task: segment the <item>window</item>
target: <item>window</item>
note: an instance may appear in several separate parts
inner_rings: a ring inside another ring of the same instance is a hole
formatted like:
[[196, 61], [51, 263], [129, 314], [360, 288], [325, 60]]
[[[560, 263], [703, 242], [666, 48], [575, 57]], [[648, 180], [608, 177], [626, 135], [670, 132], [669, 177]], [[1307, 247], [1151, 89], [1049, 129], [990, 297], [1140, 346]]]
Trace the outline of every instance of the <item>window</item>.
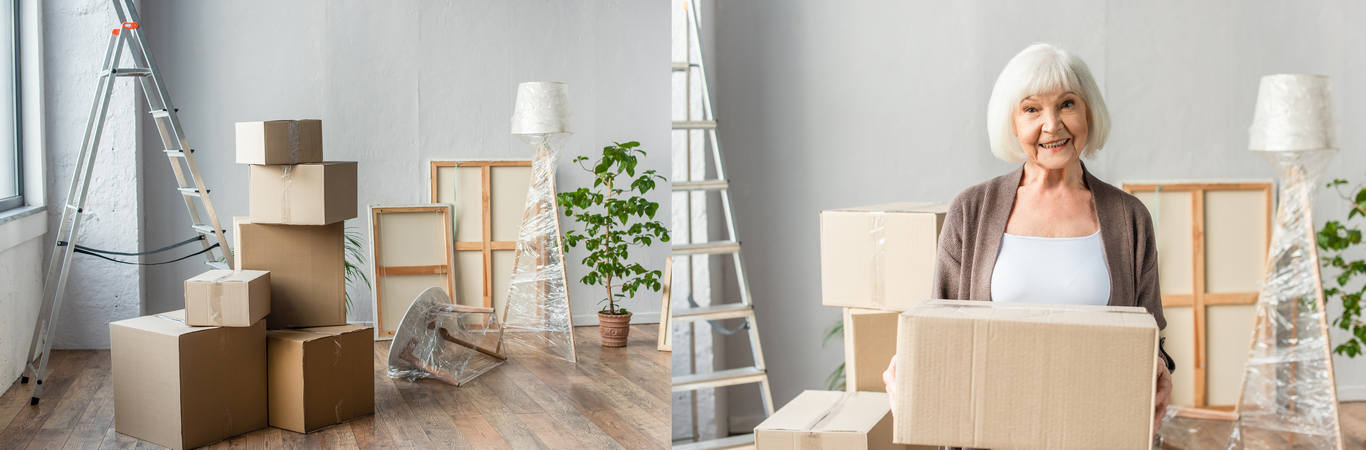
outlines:
[[24, 205], [22, 173], [23, 169], [19, 121], [19, 84], [18, 5], [20, 0], [0, 1], [0, 211], [16, 208]]

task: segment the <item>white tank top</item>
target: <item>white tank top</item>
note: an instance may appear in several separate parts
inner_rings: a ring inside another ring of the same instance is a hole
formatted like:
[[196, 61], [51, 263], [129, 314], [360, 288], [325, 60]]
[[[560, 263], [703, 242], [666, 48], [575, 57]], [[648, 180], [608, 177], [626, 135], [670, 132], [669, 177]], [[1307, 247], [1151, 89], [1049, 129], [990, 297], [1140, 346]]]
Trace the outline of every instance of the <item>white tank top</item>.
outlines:
[[1068, 238], [1050, 238], [1004, 234], [991, 279], [991, 300], [998, 302], [1014, 302], [1062, 304], [1107, 305], [1111, 287], [1102, 241], [1098, 231], [1088, 236]]

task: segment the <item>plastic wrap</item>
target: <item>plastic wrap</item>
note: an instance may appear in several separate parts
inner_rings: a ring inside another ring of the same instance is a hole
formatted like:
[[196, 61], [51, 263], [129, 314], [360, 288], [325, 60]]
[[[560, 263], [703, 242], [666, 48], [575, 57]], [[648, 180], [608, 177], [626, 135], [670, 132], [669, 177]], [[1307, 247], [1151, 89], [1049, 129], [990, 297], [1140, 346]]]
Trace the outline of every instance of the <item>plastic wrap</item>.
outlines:
[[521, 135], [523, 139], [537, 148], [533, 162], [531, 179], [518, 240], [515, 246], [514, 267], [510, 279], [503, 321], [508, 344], [536, 351], [571, 362], [576, 362], [572, 321], [556, 205], [554, 180], [556, 155], [555, 145], [565, 134], [546, 135]]
[[1312, 195], [1321, 171], [1333, 154], [1333, 149], [1291, 152], [1263, 152], [1265, 156], [1278, 166], [1281, 176], [1279, 202], [1265, 274], [1256, 309], [1256, 324], [1246, 367], [1238, 413], [1228, 443], [1228, 449], [1341, 448], [1339, 422], [1329, 341], [1327, 337], [1323, 295], [1311, 213]]
[[1332, 115], [1331, 86], [1329, 77], [1320, 75], [1298, 74], [1276, 74], [1261, 77], [1249, 138], [1249, 148], [1254, 150], [1291, 151], [1337, 148], [1336, 135], [1336, 124]]
[[406, 313], [392, 342], [389, 352], [387, 373], [389, 377], [414, 381], [430, 378], [459, 386], [504, 363], [506, 358], [501, 353], [502, 333], [496, 315], [491, 308], [476, 307], [452, 304], [441, 288], [429, 288], [417, 297]]

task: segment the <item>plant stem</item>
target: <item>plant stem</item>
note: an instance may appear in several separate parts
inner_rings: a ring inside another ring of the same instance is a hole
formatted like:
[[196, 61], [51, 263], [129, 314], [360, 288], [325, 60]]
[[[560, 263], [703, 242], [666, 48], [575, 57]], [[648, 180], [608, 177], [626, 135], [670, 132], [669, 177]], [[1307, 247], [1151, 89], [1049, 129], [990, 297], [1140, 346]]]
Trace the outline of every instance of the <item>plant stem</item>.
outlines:
[[[616, 311], [612, 289], [612, 273], [609, 271], [606, 275], [606, 286], [607, 296], [609, 303], [609, 314], [616, 314]], [[612, 241], [612, 233], [611, 224], [612, 218], [609, 210], [605, 224], [604, 234], [605, 236], [605, 241], [609, 246]], [[610, 204], [613, 186], [612, 177], [605, 177], [606, 191], [604, 204]]]

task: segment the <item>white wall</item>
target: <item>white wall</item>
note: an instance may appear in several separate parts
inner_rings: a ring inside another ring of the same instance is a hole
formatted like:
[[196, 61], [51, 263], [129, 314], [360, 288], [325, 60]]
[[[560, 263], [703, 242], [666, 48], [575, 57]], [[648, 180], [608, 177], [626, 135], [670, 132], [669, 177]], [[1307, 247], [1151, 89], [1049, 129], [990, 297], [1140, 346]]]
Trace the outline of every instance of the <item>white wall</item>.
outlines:
[[[508, 133], [516, 86], [521, 81], [554, 80], [569, 83], [575, 133], [562, 151], [557, 183], [563, 191], [592, 179], [567, 161], [577, 154], [597, 155], [610, 141], [639, 140], [650, 155], [641, 165], [668, 174], [668, 22], [667, 2], [601, 1], [542, 1], [478, 2], [415, 1], [185, 2], [146, 0], [143, 7], [143, 24], [177, 105], [218, 213], [224, 220], [247, 214], [246, 166], [234, 164], [232, 126], [237, 121], [291, 118], [322, 118], [326, 159], [359, 161], [359, 205], [426, 202], [428, 162], [434, 159], [530, 159], [531, 150]], [[154, 248], [189, 236], [188, 222], [157, 144], [154, 127], [144, 129], [146, 246]], [[179, 308], [183, 280], [203, 270], [203, 266], [188, 263], [148, 270], [147, 311], [155, 312]], [[596, 323], [596, 291], [579, 285], [581, 251], [568, 253], [576, 325]], [[651, 292], [639, 295], [632, 307], [636, 322], [657, 322], [660, 294]], [[351, 320], [372, 321], [369, 291], [351, 289], [356, 307]], [[657, 245], [638, 255], [661, 269], [668, 245]], [[669, 222], [667, 188], [650, 197], [662, 205], [660, 219]], [[347, 220], [347, 226], [364, 232], [368, 246], [368, 219]]]
[[47, 216], [44, 212], [45, 187], [44, 166], [44, 110], [42, 48], [42, 12], [40, 0], [21, 0], [21, 38], [20, 62], [21, 66], [21, 125], [24, 135], [21, 151], [23, 151], [25, 207], [0, 213], [0, 386], [8, 388], [22, 373], [42, 295], [42, 265], [47, 243], [43, 238], [47, 230]]
[[[744, 2], [716, 2], [714, 84], [734, 199], [777, 405], [784, 404], [803, 389], [824, 387], [824, 378], [842, 359], [840, 347], [820, 348], [821, 332], [840, 319], [839, 309], [820, 306], [818, 212], [823, 209], [902, 200], [948, 200], [961, 189], [1014, 168], [990, 155], [984, 130], [984, 107], [996, 76], [1009, 57], [1036, 40], [1059, 44], [1086, 59], [1103, 89], [1115, 126], [1108, 145], [1088, 167], [1109, 183], [1138, 179], [1274, 177], [1272, 167], [1245, 149], [1259, 75], [1283, 72], [1323, 73], [1334, 77], [1343, 151], [1327, 175], [1366, 181], [1366, 136], [1357, 125], [1366, 119], [1366, 89], [1358, 82], [1366, 76], [1366, 29], [1358, 25], [1366, 10], [1360, 2], [1125, 2], [1121, 1], [949, 2], [792, 2], [755, 0]], [[1337, 374], [1343, 399], [1366, 400], [1366, 358], [1337, 359]], [[1321, 191], [1316, 211], [1319, 221], [1345, 217], [1346, 204]]]
[[[119, 22], [108, 0], [46, 1], [44, 7], [43, 53], [46, 111], [46, 195], [48, 236], [42, 254], [47, 255], [59, 225], [96, 89], [98, 77], [111, 29]], [[137, 154], [139, 121], [134, 106], [136, 92], [133, 81], [122, 79], [116, 83], [95, 165], [77, 242], [88, 247], [123, 252], [142, 251], [139, 184], [141, 165]], [[55, 348], [108, 348], [108, 322], [137, 316], [141, 313], [142, 285], [141, 268], [134, 266], [117, 264], [89, 256], [73, 255], [66, 292], [54, 341]]]

